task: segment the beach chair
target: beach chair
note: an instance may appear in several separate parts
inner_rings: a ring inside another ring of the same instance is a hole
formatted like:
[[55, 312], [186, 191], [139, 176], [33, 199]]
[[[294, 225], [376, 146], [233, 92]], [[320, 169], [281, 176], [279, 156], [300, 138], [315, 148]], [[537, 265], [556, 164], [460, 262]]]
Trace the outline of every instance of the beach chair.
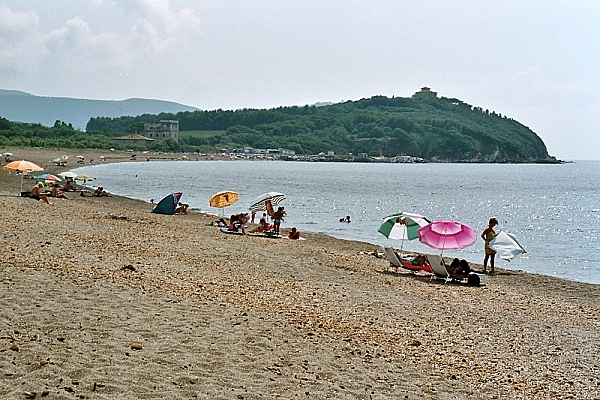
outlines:
[[382, 247], [386, 258], [390, 263], [390, 268], [397, 272], [399, 267], [400, 268], [406, 269], [412, 272], [423, 271], [430, 273], [432, 273], [432, 271], [428, 263], [429, 262], [423, 262], [413, 263], [413, 260], [409, 260], [404, 258], [399, 257], [396, 253], [393, 248], [389, 247]]
[[426, 254], [426, 257], [433, 272], [432, 278], [435, 277], [444, 279], [446, 283], [453, 280], [461, 281], [467, 279], [468, 279], [468, 274], [462, 275], [457, 275], [450, 272], [442, 257], [439, 255], [430, 254]]

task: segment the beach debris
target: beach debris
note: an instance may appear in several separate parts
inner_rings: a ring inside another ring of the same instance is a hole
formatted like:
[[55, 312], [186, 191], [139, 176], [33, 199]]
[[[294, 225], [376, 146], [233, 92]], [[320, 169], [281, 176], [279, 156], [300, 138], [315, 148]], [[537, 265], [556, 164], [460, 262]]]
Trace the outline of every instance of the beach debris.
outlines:
[[18, 352], [20, 351], [20, 348], [18, 344], [17, 343], [13, 343], [10, 347], [10, 350]]
[[385, 254], [382, 252], [381, 252], [374, 250], [369, 250], [365, 251], [361, 251], [357, 254], [362, 255], [368, 255], [372, 256], [376, 258], [385, 258]]
[[134, 350], [141, 350], [143, 348], [142, 344], [138, 343], [134, 343], [131, 345], [131, 349]]
[[37, 396], [37, 392], [33, 391], [29, 392], [28, 393], [27, 391], [23, 392], [23, 396], [24, 395], [26, 399], [33, 399]]
[[50, 390], [48, 389], [44, 389], [41, 394], [42, 397], [45, 397], [49, 395], [50, 394]]

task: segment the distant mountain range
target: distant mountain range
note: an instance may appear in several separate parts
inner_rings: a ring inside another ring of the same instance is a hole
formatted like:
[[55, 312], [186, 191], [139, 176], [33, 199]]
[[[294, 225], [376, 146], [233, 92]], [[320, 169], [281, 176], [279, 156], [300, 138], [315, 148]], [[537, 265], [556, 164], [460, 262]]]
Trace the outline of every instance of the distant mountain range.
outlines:
[[14, 90], [0, 90], [0, 116], [14, 122], [37, 123], [47, 126], [53, 126], [56, 120], [72, 124], [74, 128], [84, 130], [91, 117], [105, 117], [116, 118], [124, 116], [136, 116], [144, 114], [176, 113], [184, 111], [195, 111], [200, 109], [193, 107], [168, 101], [134, 98], [116, 101], [108, 100], [95, 100], [57, 97], [44, 97]]

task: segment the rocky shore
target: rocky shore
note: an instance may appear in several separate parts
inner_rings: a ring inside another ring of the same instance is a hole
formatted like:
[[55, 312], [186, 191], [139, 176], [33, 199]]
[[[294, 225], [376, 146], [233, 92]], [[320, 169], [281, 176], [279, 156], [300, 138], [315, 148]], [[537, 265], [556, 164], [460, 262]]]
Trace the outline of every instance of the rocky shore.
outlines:
[[[148, 203], [115, 196], [102, 198], [70, 196], [68, 200], [53, 199], [53, 205], [18, 196], [19, 177], [0, 171], [0, 213], [2, 253], [0, 263], [0, 398], [179, 399], [353, 398], [360, 399], [513, 399], [600, 398], [600, 286], [505, 270], [483, 277], [481, 287], [431, 280], [429, 276], [389, 272], [387, 262], [370, 254], [378, 250], [375, 245], [304, 233], [305, 242], [224, 234], [210, 225], [212, 217], [198, 213], [178, 216], [154, 215]], [[18, 156], [45, 166], [48, 173], [63, 171], [47, 162], [57, 155], [50, 150], [27, 150]], [[108, 161], [129, 160], [124, 152]]]

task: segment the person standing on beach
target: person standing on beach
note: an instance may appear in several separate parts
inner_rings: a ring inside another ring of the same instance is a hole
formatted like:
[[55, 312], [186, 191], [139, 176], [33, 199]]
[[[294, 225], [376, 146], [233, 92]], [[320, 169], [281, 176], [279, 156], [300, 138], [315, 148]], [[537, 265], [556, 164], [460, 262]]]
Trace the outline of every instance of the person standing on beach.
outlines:
[[283, 216], [287, 213], [284, 211], [284, 207], [279, 207], [277, 211], [273, 213], [273, 226], [275, 231], [277, 235], [279, 235], [280, 225], [283, 220]]
[[495, 251], [489, 247], [489, 242], [496, 237], [496, 233], [493, 228], [498, 225], [498, 221], [495, 217], [491, 217], [489, 221], [488, 227], [482, 232], [481, 237], [485, 242], [484, 247], [485, 255], [483, 263], [483, 272], [486, 272], [488, 260], [490, 261], [490, 272], [495, 272], [494, 262], [495, 258], [496, 251]]

